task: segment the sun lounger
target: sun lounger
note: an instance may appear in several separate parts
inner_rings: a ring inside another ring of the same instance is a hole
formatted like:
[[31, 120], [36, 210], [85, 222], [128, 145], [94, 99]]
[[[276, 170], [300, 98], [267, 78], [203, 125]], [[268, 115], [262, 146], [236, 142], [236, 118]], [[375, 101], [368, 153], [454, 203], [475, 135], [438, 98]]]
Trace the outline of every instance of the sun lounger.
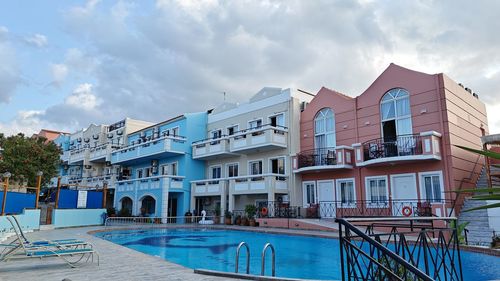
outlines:
[[[75, 239], [49, 240], [31, 242], [25, 237], [19, 224], [16, 218], [13, 217], [15, 224], [10, 217], [6, 219], [10, 222], [17, 237], [14, 241], [9, 244], [2, 244], [1, 246], [5, 247], [4, 251], [0, 254], [0, 262], [4, 262], [17, 259], [35, 258], [58, 257], [60, 258], [72, 267], [76, 267], [76, 263], [80, 262], [87, 254], [87, 262], [91, 257], [93, 263], [94, 253], [97, 257], [97, 261], [99, 266], [99, 256], [90, 243]], [[73, 257], [77, 258], [74, 260], [69, 260]]]

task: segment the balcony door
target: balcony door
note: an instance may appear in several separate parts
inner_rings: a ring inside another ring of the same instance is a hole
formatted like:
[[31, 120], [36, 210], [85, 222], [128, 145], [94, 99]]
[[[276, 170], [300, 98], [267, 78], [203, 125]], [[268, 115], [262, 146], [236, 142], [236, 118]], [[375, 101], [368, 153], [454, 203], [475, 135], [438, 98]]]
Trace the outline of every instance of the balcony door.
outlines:
[[335, 125], [335, 120], [333, 110], [329, 108], [324, 108], [318, 112], [315, 117], [314, 122], [314, 132], [315, 150], [321, 150], [327, 148], [334, 148], [336, 144]]
[[334, 199], [335, 201], [334, 192], [334, 180], [328, 180], [326, 181], [318, 181], [317, 183], [318, 197], [318, 201], [320, 205], [320, 218], [335, 218], [335, 204]]
[[382, 135], [384, 142], [395, 142], [398, 136], [407, 135], [412, 135], [412, 125], [409, 92], [398, 87], [387, 92], [383, 97], [380, 106], [381, 117]]
[[404, 214], [402, 212], [403, 208], [408, 207], [413, 211], [414, 207], [416, 207], [416, 203], [418, 199], [417, 192], [416, 178], [415, 174], [402, 174], [400, 175], [391, 175], [391, 182], [392, 208], [392, 212], [394, 216], [401, 216]]
[[273, 127], [285, 127], [284, 113], [273, 116], [270, 117], [270, 125]]

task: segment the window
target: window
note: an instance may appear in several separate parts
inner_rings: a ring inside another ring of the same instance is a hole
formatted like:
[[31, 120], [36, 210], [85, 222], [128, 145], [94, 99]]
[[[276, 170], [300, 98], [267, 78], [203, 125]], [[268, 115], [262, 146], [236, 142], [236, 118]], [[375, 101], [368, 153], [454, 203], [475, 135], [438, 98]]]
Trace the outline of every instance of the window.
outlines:
[[227, 165], [228, 169], [228, 177], [237, 177], [238, 175], [238, 163], [234, 163], [236, 164], [229, 164]]
[[251, 161], [250, 163], [249, 161], [250, 175], [261, 175], [262, 173], [262, 161]]
[[211, 175], [212, 180], [213, 179], [217, 179], [221, 178], [221, 166], [214, 166], [210, 168], [211, 172], [210, 171]]
[[324, 108], [317, 113], [314, 120], [315, 147], [317, 149], [335, 147], [336, 143], [335, 128], [335, 122], [333, 110], [329, 108]]
[[423, 186], [423, 192], [426, 200], [430, 202], [441, 202], [442, 198], [441, 179], [440, 174], [426, 174], [421, 177], [421, 179]]
[[406, 90], [400, 88], [396, 88], [389, 91], [383, 96], [380, 107], [382, 130], [383, 138], [385, 142], [395, 141], [398, 136], [412, 134], [411, 112], [409, 94]]
[[270, 125], [274, 127], [285, 127], [284, 113], [273, 116], [270, 117]]
[[261, 127], [262, 125], [262, 119], [257, 119], [259, 120], [255, 120], [249, 121], [249, 129], [256, 129]]
[[355, 204], [355, 191], [354, 180], [352, 179], [344, 179], [342, 180], [337, 180], [337, 200], [341, 202], [342, 206], [345, 207], [344, 204], [348, 206], [356, 205]]
[[388, 196], [387, 177], [367, 177], [365, 184], [367, 200], [369, 205], [373, 206], [386, 205], [388, 202]]
[[315, 182], [304, 182], [303, 185], [303, 193], [304, 207], [309, 207], [312, 205], [317, 203], [316, 193], [316, 189]]
[[143, 170], [142, 169], [138, 169], [136, 170], [137, 174], [137, 178], [139, 179], [143, 177]]
[[233, 125], [235, 126], [228, 127], [227, 130], [227, 135], [234, 135], [238, 130], [238, 125]]
[[222, 134], [222, 130], [218, 129], [219, 130], [213, 130], [211, 133], [211, 137], [212, 139], [216, 139], [221, 138]]
[[150, 167], [146, 168], [144, 170], [145, 177], [150, 177], [152, 176], [152, 172]]
[[[285, 173], [285, 158], [283, 157], [279, 157], [281, 158], [270, 159], [270, 172], [274, 174], [280, 174], [284, 175]], [[283, 177], [279, 177], [279, 176], [275, 178], [278, 180], [284, 181], [286, 179]]]
[[174, 163], [168, 163], [161, 166], [161, 174], [164, 175], [170, 175], [174, 176], [177, 175], [177, 162], [172, 162]]

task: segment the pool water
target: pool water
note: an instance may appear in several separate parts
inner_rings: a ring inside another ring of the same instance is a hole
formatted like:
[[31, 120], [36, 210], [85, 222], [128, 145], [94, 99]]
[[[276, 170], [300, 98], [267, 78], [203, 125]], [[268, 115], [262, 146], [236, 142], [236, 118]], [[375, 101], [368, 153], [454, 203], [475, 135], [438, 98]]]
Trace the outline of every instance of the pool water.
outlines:
[[[160, 257], [170, 261], [193, 269], [197, 268], [231, 272], [235, 271], [235, 258], [237, 245], [242, 241], [247, 242], [250, 248], [250, 273], [260, 275], [261, 267], [261, 253], [265, 243], [270, 242], [276, 248], [276, 276], [283, 277], [334, 280], [341, 278], [339, 253], [339, 241], [335, 239], [240, 231], [208, 229], [154, 229], [150, 230], [138, 230], [116, 231], [97, 233], [97, 236], [123, 246], [151, 255]], [[500, 258], [483, 254], [461, 251], [464, 280], [500, 280]], [[245, 273], [246, 268], [246, 251], [243, 247], [240, 254], [239, 272]], [[271, 275], [271, 252], [269, 248], [266, 257], [266, 275]]]

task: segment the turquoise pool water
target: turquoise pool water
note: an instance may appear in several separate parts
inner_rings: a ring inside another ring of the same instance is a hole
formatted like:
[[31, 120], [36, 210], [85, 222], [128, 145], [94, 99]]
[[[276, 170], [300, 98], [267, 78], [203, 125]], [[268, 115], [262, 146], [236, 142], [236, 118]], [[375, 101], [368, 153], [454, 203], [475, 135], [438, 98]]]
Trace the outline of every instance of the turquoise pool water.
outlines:
[[[235, 253], [237, 245], [242, 241], [249, 243], [251, 256], [250, 269], [252, 274], [260, 274], [261, 260], [261, 252], [265, 243], [269, 242], [273, 244], [276, 250], [276, 275], [283, 277], [318, 279], [331, 280], [340, 279], [339, 241], [335, 239], [239, 231], [206, 229], [155, 229], [151, 230], [138, 230], [116, 231], [97, 233], [96, 236], [147, 254], [160, 257], [172, 262], [191, 268], [199, 268], [231, 272], [235, 270]], [[462, 251], [462, 260], [464, 280], [500, 280], [500, 258], [482, 254]], [[242, 249], [240, 260], [240, 272], [245, 272], [246, 258], [246, 251]], [[266, 276], [271, 274], [271, 255], [268, 249], [266, 260]]]

